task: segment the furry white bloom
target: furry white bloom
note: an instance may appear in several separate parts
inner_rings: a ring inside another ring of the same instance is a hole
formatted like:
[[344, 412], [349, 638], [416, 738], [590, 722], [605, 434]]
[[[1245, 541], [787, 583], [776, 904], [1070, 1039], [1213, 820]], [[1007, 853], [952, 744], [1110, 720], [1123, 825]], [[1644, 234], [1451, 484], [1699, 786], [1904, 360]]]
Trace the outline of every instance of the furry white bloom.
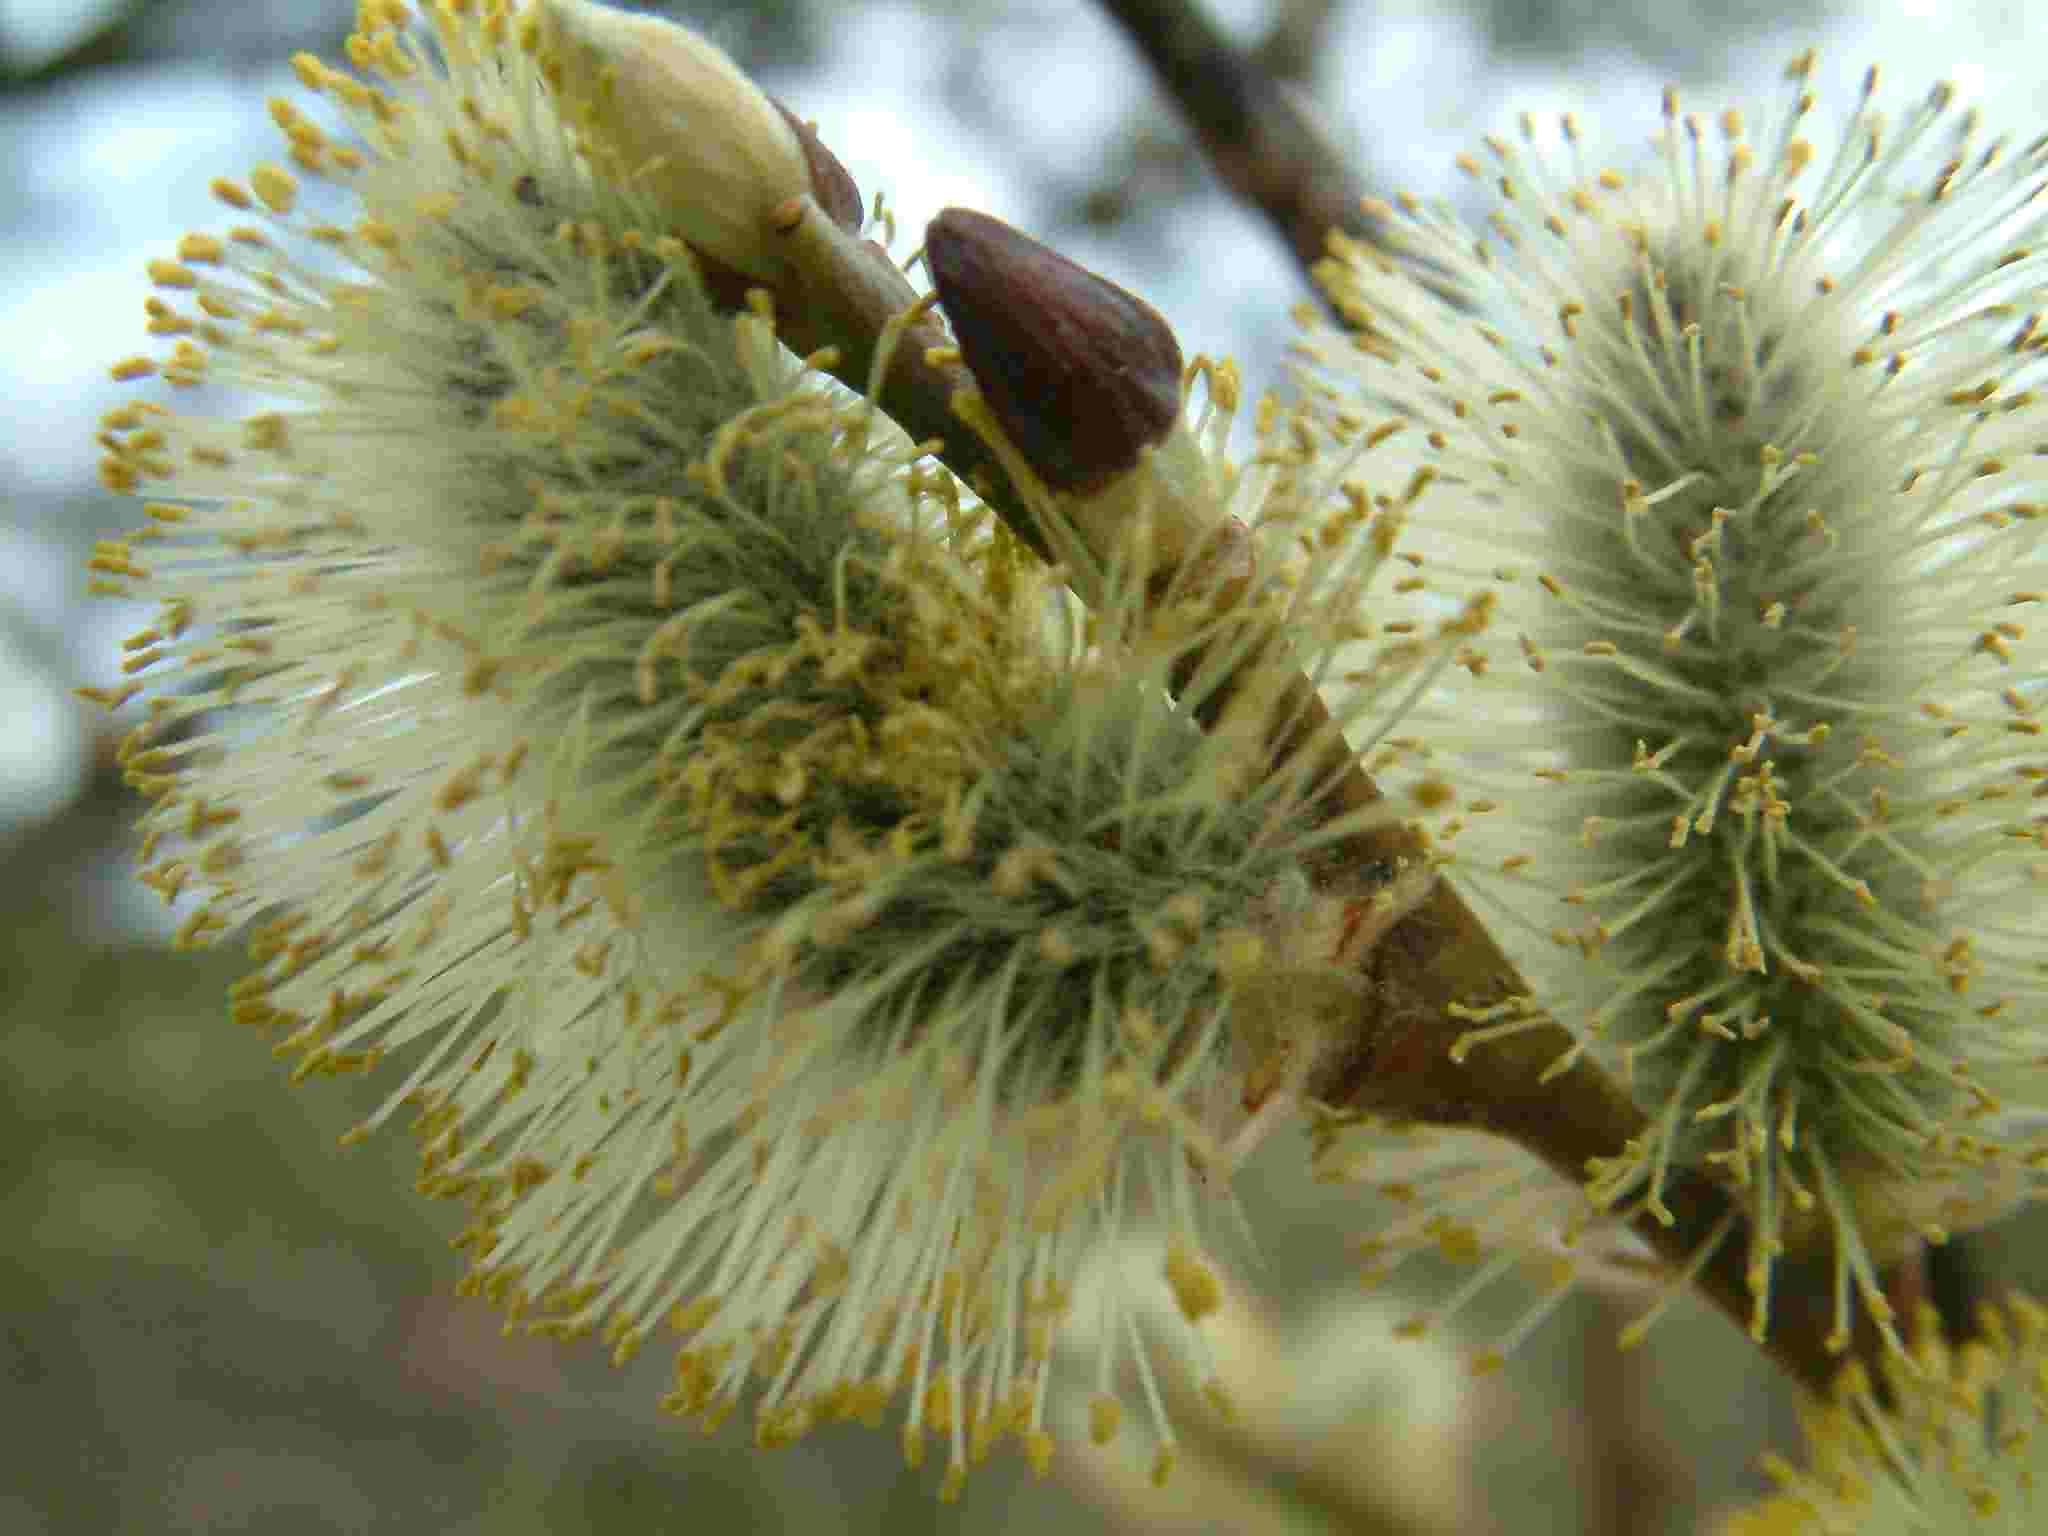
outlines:
[[1986, 144], [1944, 86], [1892, 123], [1877, 110], [1875, 76], [1831, 155], [1808, 140], [1810, 55], [1792, 64], [1789, 107], [1754, 148], [1737, 112], [1703, 123], [1666, 98], [1661, 160], [1639, 180], [1590, 167], [1568, 116], [1560, 155], [1538, 149], [1536, 125], [1460, 164], [1501, 196], [1483, 236], [1410, 202], [1386, 211], [1401, 239], [1468, 286], [1476, 316], [1434, 300], [1383, 256], [1349, 245], [1328, 267], [1330, 291], [1365, 339], [1313, 338], [1337, 421], [1378, 418], [1389, 475], [1434, 478], [1416, 518], [1438, 589], [1500, 583], [1505, 590], [1491, 665], [1438, 696], [1373, 771], [1439, 786], [1438, 857], [1522, 962], [1536, 995], [1475, 1016], [1461, 1052], [1552, 1012], [1596, 1059], [1630, 1077], [1651, 1129], [1593, 1182], [1605, 1204], [1663, 1215], [1661, 1195], [1678, 1169], [1735, 1182], [1753, 1211], [1754, 1328], [1766, 1327], [1770, 1263], [1788, 1238], [1819, 1232], [1835, 1252], [1835, 1341], [1846, 1342], [1855, 1287], [1882, 1322], [1877, 1273], [1906, 1240], [1979, 1217], [2031, 1186], [2032, 1125], [2000, 1100], [2048, 1049], [2047, 650], [2026, 617], [2048, 597], [2039, 314], [2048, 304], [2048, 259], [2037, 252], [2048, 142]]
[[2044, 1409], [2048, 1409], [2048, 1318], [2037, 1303], [2017, 1296], [1980, 1314], [1981, 1335], [1956, 1349], [1941, 1342], [1939, 1321], [1929, 1311], [1909, 1362], [1895, 1360], [1886, 1374], [1887, 1398], [1881, 1398], [1860, 1366], [1850, 1370], [1832, 1405], [1807, 1415], [1808, 1464], [1796, 1467], [1779, 1456], [1767, 1456], [1764, 1466], [1781, 1492], [1724, 1520], [1718, 1536], [2021, 1536], [2041, 1529], [2048, 1502]]
[[[105, 418], [106, 483], [151, 494], [152, 536], [98, 552], [102, 585], [161, 592], [161, 618], [127, 647], [150, 713], [125, 753], [132, 781], [149, 792], [144, 878], [188, 910], [183, 940], [247, 931], [259, 969], [234, 989], [236, 1017], [277, 1033], [302, 1075], [397, 1063], [397, 1091], [363, 1130], [410, 1105], [424, 1141], [423, 1188], [472, 1203], [470, 1285], [545, 1328], [601, 1329], [624, 1354], [664, 1326], [681, 1336], [671, 1408], [715, 1421], [755, 1382], [764, 1444], [907, 1394], [906, 1448], [942, 1436], [955, 1488], [967, 1462], [1007, 1435], [1045, 1464], [1047, 1367], [1077, 1264], [1139, 1216], [1168, 1234], [1166, 1268], [1191, 1331], [1214, 1287], [1203, 1252], [1224, 1203], [1205, 1192], [1309, 1053], [1315, 998], [1349, 998], [1346, 948], [1382, 877], [1312, 887], [1308, 862], [1345, 827], [1303, 832], [1304, 775], [1265, 774], [1261, 738], [1195, 728], [1193, 710], [1244, 662], [1248, 612], [1152, 601], [1141, 562], [1111, 564], [1089, 623], [911, 454], [886, 420], [795, 366], [759, 316], [718, 311], [666, 203], [586, 153], [540, 27], [499, 5], [445, 2], [418, 28], [398, 4], [369, 4], [349, 54], [379, 85], [300, 59], [300, 78], [338, 102], [365, 146], [336, 142], [285, 102], [272, 105], [300, 167], [336, 175], [362, 210], [348, 227], [300, 216], [298, 181], [278, 165], [214, 190], [252, 221], [152, 265], [151, 331], [177, 339], [168, 358], [130, 358], [115, 376], [244, 385], [280, 402], [237, 420], [128, 404]], [[1242, 516], [1305, 552], [1303, 571], [1262, 595], [1311, 664], [1359, 638], [1355, 600], [1389, 546], [1307, 517], [1327, 485], [1291, 448], [1234, 468], [1216, 454], [1227, 410], [1198, 429], [1215, 517]], [[1366, 725], [1448, 644], [1390, 632], [1343, 723]], [[1130, 1327], [1101, 1331], [1106, 1361], [1148, 1369]]]

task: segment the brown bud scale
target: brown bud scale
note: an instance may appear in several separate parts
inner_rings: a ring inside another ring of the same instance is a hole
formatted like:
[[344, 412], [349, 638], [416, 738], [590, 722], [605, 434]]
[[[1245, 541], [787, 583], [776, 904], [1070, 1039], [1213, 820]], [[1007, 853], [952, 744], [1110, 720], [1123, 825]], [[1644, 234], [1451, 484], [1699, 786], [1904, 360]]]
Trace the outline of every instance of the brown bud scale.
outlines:
[[1054, 491], [1088, 495], [1135, 466], [1143, 450], [1164, 440], [1181, 415], [1181, 350], [1167, 322], [1143, 300], [987, 214], [950, 207], [927, 228], [926, 260], [964, 361], [995, 418], [1039, 478]]

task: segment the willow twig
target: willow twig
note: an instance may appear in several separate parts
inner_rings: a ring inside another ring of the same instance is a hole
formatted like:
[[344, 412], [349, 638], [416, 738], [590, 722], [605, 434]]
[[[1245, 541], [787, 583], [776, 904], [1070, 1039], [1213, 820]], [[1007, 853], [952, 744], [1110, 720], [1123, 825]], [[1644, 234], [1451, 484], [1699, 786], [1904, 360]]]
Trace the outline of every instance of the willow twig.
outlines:
[[[1238, 49], [1193, 0], [1100, 0], [1103, 11], [1126, 33], [1194, 131], [1206, 158], [1230, 193], [1258, 210], [1286, 244], [1305, 277], [1326, 257], [1333, 231], [1389, 249], [1386, 224], [1366, 211], [1368, 190], [1342, 154], [1255, 54]], [[1439, 269], [1406, 253], [1398, 253], [1419, 281], [1453, 302], [1460, 298]]]

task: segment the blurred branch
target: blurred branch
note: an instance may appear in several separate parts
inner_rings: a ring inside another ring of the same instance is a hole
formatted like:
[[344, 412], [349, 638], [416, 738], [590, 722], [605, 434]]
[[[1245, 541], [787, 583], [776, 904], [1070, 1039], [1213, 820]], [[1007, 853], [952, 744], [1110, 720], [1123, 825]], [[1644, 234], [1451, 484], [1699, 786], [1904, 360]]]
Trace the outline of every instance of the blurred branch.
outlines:
[[1619, 1344], [1620, 1308], [1605, 1295], [1599, 1297], [1599, 1315], [1615, 1326], [1590, 1326], [1581, 1333], [1582, 1388], [1577, 1421], [1582, 1480], [1586, 1499], [1585, 1536], [1623, 1536], [1675, 1527], [1674, 1511], [1694, 1494], [1695, 1473], [1689, 1461], [1665, 1436], [1666, 1420], [1655, 1411], [1645, 1380], [1648, 1355]]
[[[1278, 73], [1308, 60], [1330, 6], [1319, 2], [1289, 9], [1256, 55], [1238, 50], [1194, 0], [1101, 0], [1102, 9], [1131, 39], [1193, 129], [1210, 164], [1233, 195], [1257, 208], [1285, 241], [1306, 278], [1327, 254], [1329, 233], [1335, 229], [1384, 249], [1390, 249], [1385, 224], [1363, 211], [1368, 190], [1339, 151], [1280, 82]], [[1405, 254], [1401, 257], [1420, 281], [1454, 303], [1458, 297], [1440, 271]]]
[[1294, 81], [1310, 77], [1328, 25], [1337, 8], [1337, 0], [1280, 0], [1277, 11], [1250, 57], [1275, 80]]

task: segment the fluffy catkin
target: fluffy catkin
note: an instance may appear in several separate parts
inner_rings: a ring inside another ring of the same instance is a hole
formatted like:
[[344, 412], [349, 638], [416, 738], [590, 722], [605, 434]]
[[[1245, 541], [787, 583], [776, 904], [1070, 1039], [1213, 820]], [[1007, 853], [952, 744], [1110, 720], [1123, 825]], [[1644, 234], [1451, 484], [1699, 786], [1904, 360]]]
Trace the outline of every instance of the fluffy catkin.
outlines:
[[[364, 1131], [409, 1106], [423, 1143], [422, 1189], [469, 1202], [469, 1285], [541, 1328], [602, 1331], [624, 1355], [663, 1329], [679, 1339], [671, 1409], [715, 1422], [754, 1384], [760, 1441], [780, 1444], [823, 1417], [875, 1418], [900, 1393], [907, 1453], [939, 1435], [955, 1489], [967, 1463], [1007, 1436], [1045, 1465], [1048, 1365], [1077, 1264], [1141, 1215], [1164, 1239], [1192, 1348], [1211, 1278], [1204, 1257], [1239, 1121], [1311, 1050], [1316, 998], [1342, 1005], [1344, 912], [1375, 889], [1313, 890], [1307, 783], [1265, 773], [1258, 732], [1198, 731], [1189, 709], [1245, 658], [1248, 613], [1150, 602], [1142, 564], [1111, 560], [1092, 621], [877, 413], [796, 366], [760, 315], [720, 313], [699, 283], [700, 253], [732, 267], [753, 225], [729, 206], [678, 221], [614, 155], [587, 155], [540, 17], [450, 0], [415, 24], [400, 5], [367, 3], [347, 74], [302, 56], [299, 78], [341, 110], [350, 140], [275, 101], [292, 160], [213, 187], [243, 221], [151, 265], [150, 328], [171, 350], [117, 364], [117, 379], [240, 386], [268, 398], [241, 417], [124, 404], [104, 420], [107, 485], [150, 496], [148, 535], [98, 552], [100, 584], [162, 600], [105, 702], [148, 701], [124, 760], [147, 794], [143, 877], [184, 910], [182, 941], [245, 933], [256, 965], [232, 1003], [307, 1075], [375, 1067], [395, 1087]], [[1297, 421], [1246, 467], [1220, 457], [1227, 411], [1198, 426], [1182, 489], [1259, 526], [1276, 575], [1249, 600], [1297, 638], [1288, 666], [1370, 646], [1343, 723], [1383, 734], [1421, 667], [1442, 663], [1456, 635], [1361, 626], [1355, 597], [1393, 547], [1313, 512], [1329, 487]], [[721, 165], [792, 169], [774, 143], [717, 147], [779, 118], [727, 111], [736, 76], [721, 59], [674, 77]], [[1109, 1325], [1099, 1348], [1147, 1377], [1136, 1332]], [[700, 179], [704, 197], [751, 197], [739, 171]]]
[[1810, 55], [1792, 64], [1788, 103], [1755, 144], [1736, 111], [1702, 121], [1666, 99], [1660, 159], [1633, 178], [1594, 166], [1568, 116], [1553, 150], [1533, 122], [1459, 164], [1500, 198], [1482, 234], [1407, 201], [1387, 210], [1396, 242], [1452, 272], [1473, 300], [1468, 312], [1436, 300], [1384, 255], [1346, 244], [1324, 271], [1329, 291], [1363, 340], [1309, 339], [1328, 411], [1372, 426], [1384, 475], [1431, 480], [1414, 520], [1437, 588], [1501, 587], [1488, 664], [1429, 700], [1375, 771], [1450, 786], [1436, 830], [1442, 865], [1522, 962], [1535, 995], [1473, 1020], [1467, 1052], [1549, 1010], [1596, 1060], [1630, 1080], [1650, 1129], [1592, 1181], [1604, 1205], [1656, 1214], [1672, 1168], [1705, 1169], [1744, 1188], [1754, 1216], [1749, 1275], [1760, 1334], [1780, 1244], [1817, 1236], [1836, 1253], [1836, 1338], [1847, 1340], [1853, 1286], [1883, 1320], [1877, 1273], [1908, 1241], [1990, 1214], [2029, 1185], [2038, 1132], [2024, 1075], [2048, 1050], [2048, 825], [2042, 732], [2048, 653], [2030, 620], [2048, 592], [2038, 314], [2048, 296], [2038, 205], [2048, 141], [1987, 143], [1945, 86], [1889, 123], [1876, 106], [1876, 71], [1835, 149], [1814, 147]]

